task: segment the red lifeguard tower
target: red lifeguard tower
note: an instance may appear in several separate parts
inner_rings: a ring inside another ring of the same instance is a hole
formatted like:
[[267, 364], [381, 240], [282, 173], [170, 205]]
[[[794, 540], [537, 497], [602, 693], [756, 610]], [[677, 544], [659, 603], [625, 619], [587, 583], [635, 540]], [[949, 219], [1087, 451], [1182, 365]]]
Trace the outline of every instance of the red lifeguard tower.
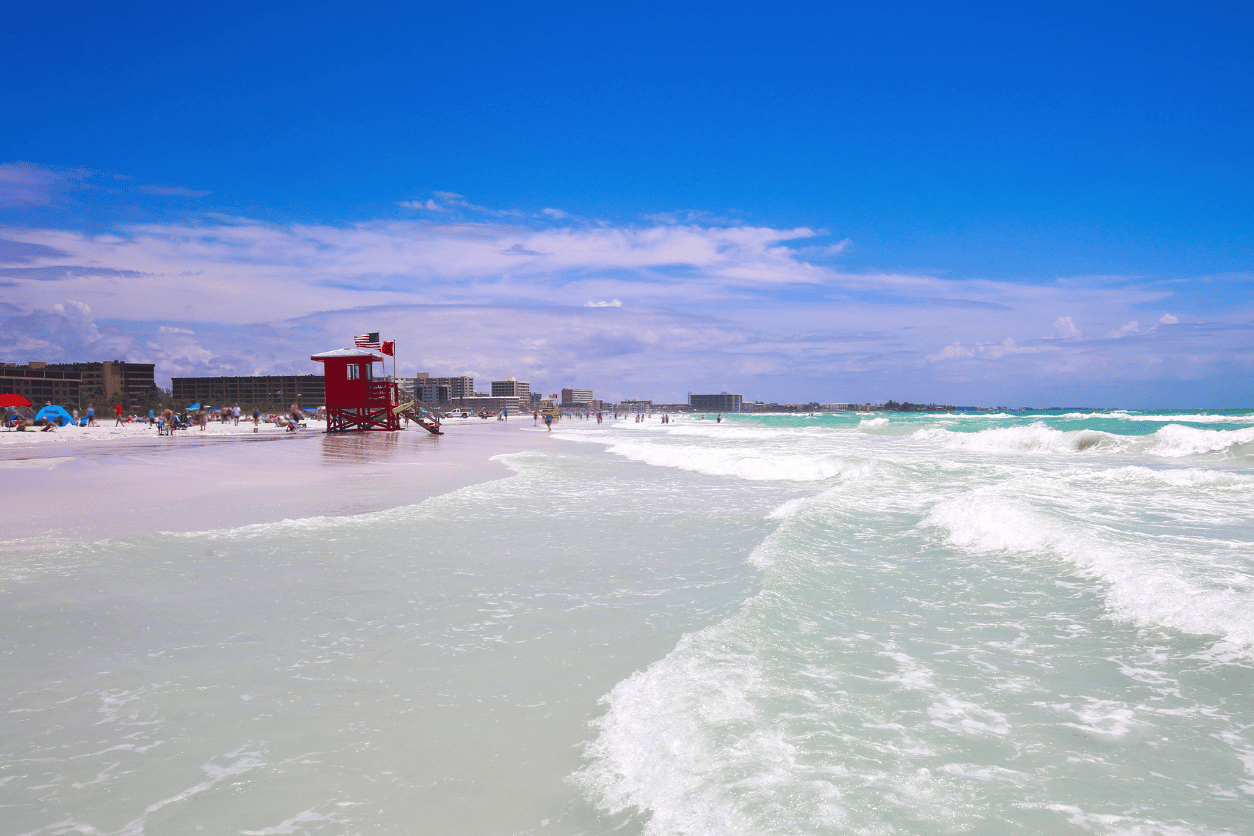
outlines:
[[311, 360], [324, 363], [324, 374], [328, 433], [337, 432], [375, 430], [395, 431], [400, 429], [399, 405], [399, 389], [394, 382], [375, 378], [373, 372], [374, 363], [383, 363], [383, 357], [370, 351], [357, 348], [345, 348], [312, 355]]
[[433, 435], [442, 435], [438, 416], [417, 408], [413, 402], [401, 403], [398, 384], [384, 379], [376, 379], [373, 372], [374, 363], [383, 363], [383, 356], [361, 348], [344, 348], [312, 355], [311, 360], [324, 363], [324, 382], [328, 433], [373, 430], [396, 431], [401, 429], [401, 416], [414, 421]]

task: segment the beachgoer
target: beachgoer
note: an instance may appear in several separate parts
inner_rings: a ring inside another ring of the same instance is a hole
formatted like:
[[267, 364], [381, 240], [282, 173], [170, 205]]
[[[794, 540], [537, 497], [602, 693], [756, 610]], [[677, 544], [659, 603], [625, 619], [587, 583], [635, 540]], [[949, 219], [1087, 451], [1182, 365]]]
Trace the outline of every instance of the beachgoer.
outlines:
[[236, 402], [233, 407], [233, 411], [234, 425], [238, 426], [240, 419], [241, 412], [240, 407]]
[[533, 426], [537, 424], [538, 422], [539, 416], [539, 412], [537, 412], [539, 411], [533, 412]]
[[150, 408], [149, 413], [149, 422], [150, 426], [155, 423], [156, 420], [154, 410]]
[[89, 404], [87, 411], [88, 422], [88, 426], [95, 426], [95, 420], [94, 405]]
[[552, 420], [552, 415], [547, 413], [544, 417], [545, 424], [548, 431], [551, 432]]
[[115, 406], [115, 414], [116, 418], [115, 422], [115, 426], [118, 426], [122, 424], [123, 407], [121, 403], [117, 403]]
[[721, 418], [722, 418], [721, 414], [722, 413], [718, 414], [716, 419], [716, 423], [721, 423]]
[[79, 426], [79, 414], [77, 408], [71, 410], [72, 422], [75, 426]]
[[503, 419], [508, 422], [508, 409], [506, 408], [502, 410]]

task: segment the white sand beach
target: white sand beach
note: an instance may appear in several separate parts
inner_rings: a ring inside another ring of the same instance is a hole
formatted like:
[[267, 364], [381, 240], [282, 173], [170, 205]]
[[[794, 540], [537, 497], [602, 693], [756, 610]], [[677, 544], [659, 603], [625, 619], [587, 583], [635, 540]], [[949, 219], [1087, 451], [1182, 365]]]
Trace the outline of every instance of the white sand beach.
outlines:
[[180, 431], [171, 437], [158, 436], [156, 427], [138, 423], [84, 428], [68, 427], [49, 432], [0, 432], [0, 492], [8, 512], [2, 540], [40, 538], [51, 547], [115, 537], [132, 537], [161, 531], [184, 532], [316, 516], [360, 513], [411, 504], [468, 485], [509, 475], [512, 471], [491, 457], [553, 442], [526, 423], [473, 420], [449, 421], [442, 436], [433, 436], [414, 425], [400, 432], [326, 435], [323, 422], [309, 421], [306, 428], [293, 433], [271, 424], [220, 424]]

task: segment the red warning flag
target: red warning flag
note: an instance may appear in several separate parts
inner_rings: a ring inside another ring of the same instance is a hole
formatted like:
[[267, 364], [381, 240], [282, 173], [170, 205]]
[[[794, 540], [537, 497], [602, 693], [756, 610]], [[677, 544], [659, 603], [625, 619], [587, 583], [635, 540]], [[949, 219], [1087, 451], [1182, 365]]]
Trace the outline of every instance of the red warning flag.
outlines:
[[388, 341], [386, 342], [382, 342], [380, 349], [383, 354], [389, 356], [394, 356], [394, 341]]

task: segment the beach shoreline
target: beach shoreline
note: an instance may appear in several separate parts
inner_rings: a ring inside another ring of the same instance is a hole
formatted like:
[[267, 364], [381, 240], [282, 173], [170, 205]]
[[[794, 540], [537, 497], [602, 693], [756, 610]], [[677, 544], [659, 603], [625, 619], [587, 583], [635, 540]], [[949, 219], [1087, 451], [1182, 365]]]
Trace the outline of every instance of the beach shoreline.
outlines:
[[396, 433], [358, 433], [327, 435], [316, 421], [294, 434], [266, 424], [254, 435], [251, 423], [212, 425], [205, 431], [193, 428], [166, 438], [146, 424], [59, 429], [54, 433], [0, 433], [0, 495], [8, 512], [3, 542], [51, 549], [112, 538], [129, 538], [158, 533], [225, 529], [286, 519], [366, 513], [408, 505], [467, 486], [513, 475], [512, 469], [494, 457], [554, 444], [550, 437], [521, 422], [449, 421], [442, 436], [433, 436], [415, 426]]

